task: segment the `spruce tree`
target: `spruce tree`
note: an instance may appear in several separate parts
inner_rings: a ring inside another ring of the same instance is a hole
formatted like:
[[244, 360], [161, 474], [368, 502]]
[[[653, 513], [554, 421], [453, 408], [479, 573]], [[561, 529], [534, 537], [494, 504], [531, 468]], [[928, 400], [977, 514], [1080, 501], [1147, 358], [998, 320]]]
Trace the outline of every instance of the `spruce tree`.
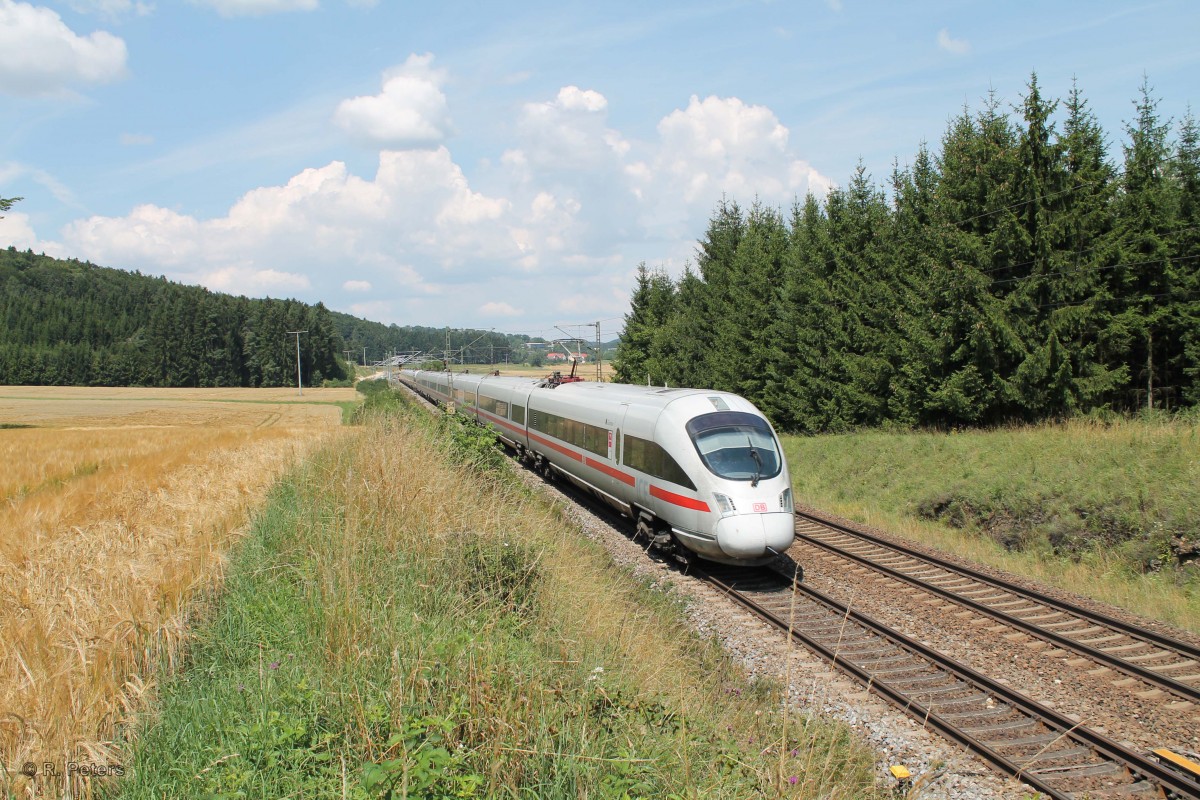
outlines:
[[822, 203], [810, 192], [802, 205], [793, 208], [782, 282], [782, 316], [778, 326], [780, 343], [784, 345], [786, 361], [770, 375], [764, 389], [764, 410], [785, 429], [808, 432], [828, 430], [837, 383], [830, 368], [831, 354], [823, 323], [837, 308], [829, 280], [830, 251], [828, 223]]
[[655, 321], [652, 316], [652, 301], [651, 274], [643, 261], [638, 266], [635, 288], [631, 299], [630, 310], [625, 316], [625, 323], [613, 363], [615, 382], [628, 384], [649, 383], [650, 379], [647, 368], [648, 360], [655, 334]]
[[1174, 325], [1181, 338], [1179, 352], [1180, 363], [1177, 372], [1180, 376], [1182, 400], [1189, 404], [1200, 404], [1200, 127], [1189, 109], [1180, 126], [1178, 143], [1171, 170], [1176, 196], [1176, 227], [1171, 239], [1172, 264], [1177, 279], [1173, 288]]
[[1174, 388], [1169, 368], [1181, 339], [1173, 336], [1172, 313], [1169, 303], [1176, 284], [1170, 242], [1175, 222], [1165, 168], [1168, 150], [1167, 133], [1170, 125], [1158, 117], [1158, 100], [1152, 96], [1148, 81], [1143, 81], [1136, 105], [1137, 119], [1125, 127], [1130, 140], [1124, 148], [1124, 171], [1116, 206], [1115, 246], [1119, 262], [1109, 273], [1110, 292], [1116, 302], [1112, 325], [1124, 346], [1121, 356], [1134, 378], [1129, 400], [1150, 410], [1161, 404]]
[[723, 198], [710, 221], [704, 237], [700, 240], [697, 255], [697, 265], [699, 273], [707, 288], [706, 297], [712, 336], [704, 356], [704, 374], [709, 378], [709, 388], [734, 391], [736, 381], [729, 360], [736, 357], [736, 345], [732, 340], [737, 334], [735, 321], [738, 311], [734, 300], [736, 276], [734, 263], [739, 246], [747, 228], [746, 217], [737, 203]]
[[929, 323], [935, 308], [932, 279], [942, 261], [941, 242], [935, 222], [938, 175], [928, 148], [922, 143], [912, 166], [904, 170], [894, 170], [892, 178], [893, 204], [889, 234], [889, 257], [893, 264], [896, 294], [893, 301], [896, 312], [896, 361], [887, 395], [889, 420], [905, 426], [936, 423], [930, 409], [930, 388], [938, 382], [942, 372], [935, 337]]
[[1112, 305], [1107, 276], [1117, 259], [1112, 241], [1113, 203], [1118, 184], [1116, 172], [1109, 159], [1106, 138], [1076, 83], [1064, 104], [1067, 114], [1057, 145], [1065, 174], [1065, 183], [1052, 223], [1056, 248], [1054, 267], [1056, 273], [1049, 321], [1051, 331], [1065, 347], [1071, 363], [1070, 393], [1059, 406], [1047, 410], [1058, 415], [1073, 410], [1087, 410], [1108, 400], [1128, 380], [1128, 368], [1114, 360], [1115, 344], [1111, 336]]

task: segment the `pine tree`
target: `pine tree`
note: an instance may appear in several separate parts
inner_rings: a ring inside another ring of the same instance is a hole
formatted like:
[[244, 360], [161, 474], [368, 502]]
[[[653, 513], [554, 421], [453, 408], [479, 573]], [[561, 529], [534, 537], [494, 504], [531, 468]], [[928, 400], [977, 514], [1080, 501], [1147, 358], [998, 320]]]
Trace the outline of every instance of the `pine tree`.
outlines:
[[1110, 334], [1112, 309], [1106, 276], [1117, 259], [1112, 243], [1113, 203], [1117, 187], [1116, 171], [1109, 161], [1105, 136], [1076, 84], [1064, 104], [1067, 114], [1057, 145], [1065, 175], [1065, 184], [1051, 224], [1056, 248], [1054, 266], [1055, 278], [1049, 322], [1050, 331], [1061, 342], [1070, 361], [1070, 393], [1047, 411], [1056, 414], [1093, 408], [1112, 396], [1128, 380], [1128, 369], [1110, 356], [1114, 349]]
[[778, 211], [756, 203], [746, 216], [744, 232], [739, 240], [726, 278], [724, 313], [715, 318], [716, 338], [713, 349], [712, 374], [715, 387], [735, 392], [756, 403], [762, 401], [764, 385], [769, 368], [779, 357], [779, 351], [770, 334], [783, 272], [783, 261], [787, 246], [787, 234]]
[[886, 241], [882, 237], [890, 226], [888, 207], [882, 193], [872, 184], [861, 163], [848, 186], [830, 193], [826, 203], [830, 250], [829, 277], [831, 294], [836, 298], [837, 311], [829, 316], [825, 331], [833, 357], [835, 422], [840, 428], [877, 425], [886, 418], [887, 388], [891, 381], [897, 352], [895, 293]]
[[644, 262], [639, 264], [635, 287], [631, 300], [630, 312], [625, 317], [624, 329], [619, 342], [613, 364], [615, 382], [630, 384], [651, 381], [647, 367], [651, 349], [653, 345], [657, 320], [653, 318], [651, 275]]
[[658, 354], [659, 364], [663, 371], [663, 380], [672, 386], [706, 388], [711, 383], [704, 371], [704, 364], [713, 341], [713, 332], [708, 309], [707, 286], [688, 264], [683, 273], [674, 286], [673, 299], [669, 315], [663, 324], [661, 334], [656, 338], [659, 343]]
[[1175, 329], [1180, 333], [1180, 362], [1177, 371], [1180, 376], [1181, 398], [1189, 404], [1200, 404], [1200, 127], [1189, 109], [1180, 126], [1178, 143], [1171, 173], [1176, 194], [1177, 227], [1171, 238], [1172, 261], [1177, 279], [1173, 300]]
[[935, 220], [938, 177], [935, 166], [926, 146], [922, 143], [912, 166], [905, 170], [895, 170], [892, 179], [893, 205], [889, 235], [890, 255], [896, 281], [896, 295], [893, 300], [897, 315], [896, 327], [897, 337], [896, 363], [888, 391], [888, 419], [905, 426], [934, 423], [929, 406], [931, 389], [942, 372], [936, 341], [928, 323], [935, 309], [931, 280], [943, 258]]
[[1143, 81], [1139, 100], [1135, 102], [1137, 119], [1125, 127], [1131, 141], [1124, 147], [1125, 163], [1120, 193], [1117, 199], [1115, 241], [1119, 263], [1110, 273], [1110, 291], [1119, 306], [1111, 322], [1125, 344], [1123, 359], [1135, 377], [1133, 392], [1147, 409], [1154, 409], [1173, 388], [1169, 371], [1178, 339], [1172, 336], [1172, 314], [1168, 302], [1175, 284], [1170, 244], [1174, 217], [1165, 169], [1168, 150], [1167, 135], [1169, 124], [1158, 117], [1157, 99], [1152, 96], [1148, 81]]
[[833, 263], [828, 219], [822, 203], [810, 192], [802, 205], [793, 208], [788, 250], [784, 267], [783, 306], [786, 314], [780, 322], [780, 338], [787, 343], [786, 368], [767, 382], [765, 402], [768, 411], [784, 428], [814, 433], [832, 429], [839, 378], [835, 374], [830, 340], [826, 334], [827, 324], [835, 316], [840, 319], [840, 307], [833, 291], [830, 276]]
[[1015, 192], [1024, 261], [1015, 265], [1012, 277], [1013, 289], [1007, 295], [1007, 310], [1022, 341], [1023, 358], [1011, 376], [1015, 402], [1022, 408], [1026, 419], [1069, 414], [1078, 404], [1071, 367], [1056, 322], [1066, 315], [1055, 315], [1059, 305], [1069, 301], [1070, 278], [1065, 273], [1065, 233], [1061, 223], [1069, 178], [1051, 118], [1057, 104], [1043, 99], [1034, 72], [1022, 107], [1024, 126], [1020, 133], [1019, 162]]
[[708, 388], [734, 391], [736, 380], [728, 360], [737, 356], [737, 346], [733, 339], [737, 334], [735, 321], [738, 311], [734, 299], [736, 277], [734, 263], [740, 243], [746, 232], [747, 220], [737, 203], [723, 199], [710, 221], [704, 238], [699, 243], [697, 262], [699, 273], [707, 288], [707, 309], [713, 332], [704, 355], [703, 370], [709, 381]]
[[1000, 115], [994, 97], [976, 118], [964, 110], [946, 134], [938, 164], [940, 176], [936, 217], [942, 240], [939, 250], [945, 254], [930, 282], [933, 307], [931, 328], [942, 365], [940, 382], [931, 391], [928, 408], [942, 425], [1002, 420], [1012, 412], [1014, 393], [1006, 378], [1021, 355], [1021, 341], [1006, 312], [1002, 294], [1020, 259], [1021, 232], [1011, 191], [1016, 170], [1016, 138], [1008, 120]]

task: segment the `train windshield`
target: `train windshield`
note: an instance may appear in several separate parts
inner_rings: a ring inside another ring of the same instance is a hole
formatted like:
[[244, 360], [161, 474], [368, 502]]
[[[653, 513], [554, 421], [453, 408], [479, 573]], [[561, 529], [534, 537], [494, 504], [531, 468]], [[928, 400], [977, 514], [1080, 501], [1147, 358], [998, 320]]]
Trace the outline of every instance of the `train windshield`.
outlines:
[[731, 480], [747, 480], [757, 485], [758, 480], [776, 477], [782, 469], [782, 458], [775, 438], [768, 424], [760, 417], [744, 412], [722, 411], [695, 417], [687, 423], [686, 429], [706, 467], [717, 476]]

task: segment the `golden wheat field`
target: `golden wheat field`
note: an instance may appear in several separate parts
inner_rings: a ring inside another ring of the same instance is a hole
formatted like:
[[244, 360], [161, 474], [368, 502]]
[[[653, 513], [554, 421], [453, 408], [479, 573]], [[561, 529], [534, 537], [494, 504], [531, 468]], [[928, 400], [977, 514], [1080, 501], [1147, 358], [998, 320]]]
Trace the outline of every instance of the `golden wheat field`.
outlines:
[[301, 398], [294, 389], [118, 389], [67, 387], [0, 387], [0, 656], [0, 759], [10, 775], [26, 761], [113, 763], [113, 732], [132, 717], [158, 665], [172, 662], [186, 636], [189, 597], [219, 582], [224, 554], [281, 473], [315, 447], [345, 433], [338, 404], [356, 399], [353, 389], [307, 389]]

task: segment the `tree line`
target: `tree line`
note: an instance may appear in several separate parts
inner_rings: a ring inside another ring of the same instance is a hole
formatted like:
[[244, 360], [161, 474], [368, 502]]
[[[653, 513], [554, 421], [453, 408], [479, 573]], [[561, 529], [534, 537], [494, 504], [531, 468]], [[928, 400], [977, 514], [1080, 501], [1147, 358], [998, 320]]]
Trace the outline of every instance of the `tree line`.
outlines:
[[369, 364], [393, 353], [413, 350], [442, 353], [448, 339], [456, 352], [471, 344], [466, 354], [479, 363], [494, 354], [502, 361], [505, 352], [526, 358], [525, 337], [475, 330], [386, 325], [293, 300], [249, 299], [72, 259], [62, 260], [9, 247], [0, 254], [0, 384], [197, 387], [253, 387], [294, 385], [297, 379], [295, 338], [288, 331], [300, 331], [301, 379], [306, 386], [350, 379], [365, 347]]
[[1108, 139], [1076, 85], [1064, 102], [1043, 97], [1034, 74], [1019, 107], [1006, 111], [992, 93], [977, 111], [965, 108], [949, 125], [935, 153], [922, 144], [910, 166], [894, 168], [885, 186], [874, 183], [861, 165], [849, 182], [820, 199], [810, 195], [785, 213], [756, 202], [748, 210], [726, 199], [717, 207], [698, 246], [695, 270], [689, 265], [677, 280], [641, 265], [616, 363], [617, 381], [714, 388], [744, 394], [786, 430], [814, 432], [887, 425], [924, 426], [982, 425], [1059, 418], [1100, 409], [1171, 408], [1200, 405], [1200, 134], [1190, 111], [1178, 125], [1175, 139], [1144, 82], [1126, 133], [1121, 170], [1110, 159]]
[[61, 260], [11, 248], [0, 253], [0, 384], [197, 387], [246, 387], [294, 385], [297, 377], [295, 341], [288, 331], [307, 330], [301, 337], [301, 376], [306, 386], [349, 377], [339, 355], [340, 340], [332, 324], [330, 312], [321, 304], [311, 306], [294, 300], [248, 299], [74, 260]]
[[367, 363], [379, 361], [391, 354], [418, 351], [441, 356], [448, 348], [457, 358], [461, 355], [468, 363], [484, 363], [503, 362], [507, 352], [511, 361], [518, 362], [528, 355], [524, 344], [530, 340], [528, 336], [469, 329], [453, 329], [378, 323], [338, 312], [332, 312], [333, 323], [353, 361], [361, 361], [365, 347]]

